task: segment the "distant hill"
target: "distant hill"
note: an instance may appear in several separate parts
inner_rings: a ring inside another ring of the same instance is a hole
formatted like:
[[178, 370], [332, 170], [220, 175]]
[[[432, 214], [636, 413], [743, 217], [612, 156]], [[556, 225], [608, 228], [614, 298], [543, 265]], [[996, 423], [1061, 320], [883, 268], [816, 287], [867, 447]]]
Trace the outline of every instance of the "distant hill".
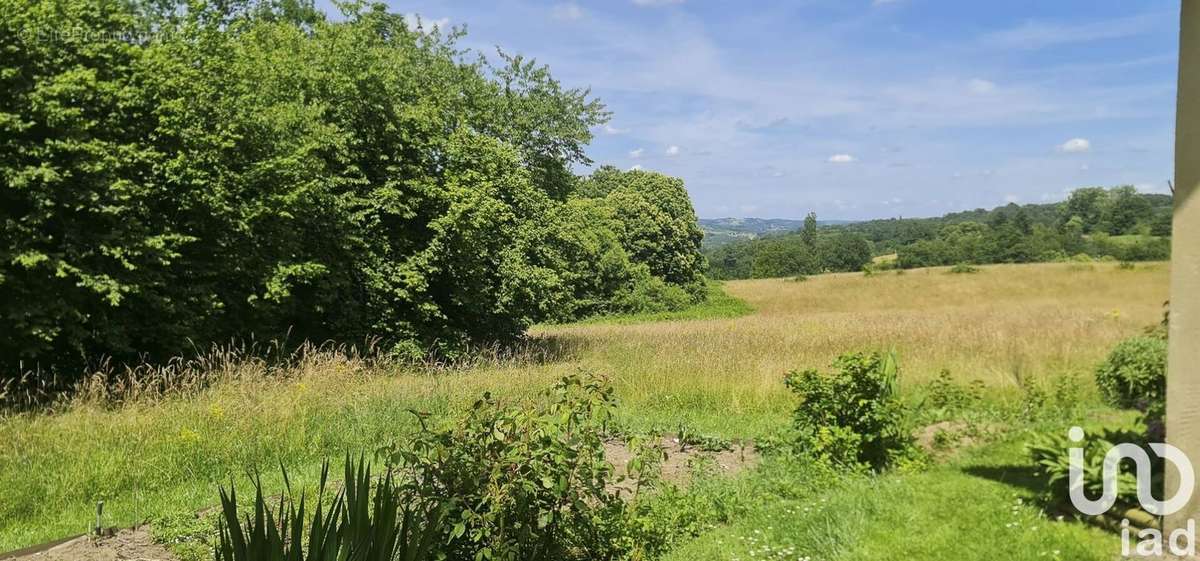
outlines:
[[1019, 205], [1011, 204], [991, 209], [975, 209], [928, 218], [893, 218], [821, 224], [816, 236], [807, 239], [799, 233], [803, 220], [710, 219], [704, 228], [714, 240], [704, 240], [710, 278], [724, 279], [780, 277], [855, 270], [879, 255], [895, 255], [889, 267], [915, 268], [959, 264], [1017, 263], [1062, 260], [1083, 256], [1131, 261], [1163, 260], [1169, 258], [1172, 200], [1170, 195], [1138, 193], [1130, 185], [1111, 189], [1087, 188], [1074, 191], [1067, 202]]
[[[978, 208], [973, 210], [948, 213], [940, 217], [924, 218], [891, 218], [857, 221], [834, 228], [861, 234], [875, 244], [877, 254], [893, 253], [899, 248], [921, 239], [933, 238], [943, 226], [967, 222], [990, 223], [998, 217], [1012, 215], [1019, 211], [1032, 223], [1049, 227], [1055, 225], [1061, 217], [1060, 210], [1064, 202], [1020, 205], [1010, 204], [989, 209]], [[1164, 213], [1169, 215], [1173, 204], [1171, 195], [1155, 194], [1139, 194], [1138, 198], [1147, 202], [1146, 214], [1150, 216]]]
[[[703, 245], [706, 249], [718, 247], [735, 241], [754, 239], [767, 235], [785, 233], [797, 230], [803, 227], [804, 220], [782, 219], [745, 218], [727, 218], [699, 219], [699, 223], [705, 235]], [[818, 226], [829, 226], [849, 224], [853, 221], [837, 220], [818, 220]]]

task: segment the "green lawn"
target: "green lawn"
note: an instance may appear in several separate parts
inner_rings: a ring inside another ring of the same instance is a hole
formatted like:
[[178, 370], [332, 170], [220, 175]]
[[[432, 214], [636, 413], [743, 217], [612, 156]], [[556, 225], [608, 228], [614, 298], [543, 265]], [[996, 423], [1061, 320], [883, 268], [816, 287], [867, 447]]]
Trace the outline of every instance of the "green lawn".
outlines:
[[1031, 487], [1030, 470], [1023, 448], [1024, 432], [1016, 432], [1002, 441], [963, 453], [963, 457], [924, 471], [852, 478], [813, 489], [812, 494], [799, 499], [780, 492], [773, 500], [765, 500], [731, 523], [680, 547], [664, 558], [669, 561], [777, 559], [842, 560], [937, 560], [956, 561], [979, 560], [1112, 560], [1120, 553], [1119, 536], [1075, 521], [1058, 521], [1047, 517], [1036, 504], [1036, 489]]

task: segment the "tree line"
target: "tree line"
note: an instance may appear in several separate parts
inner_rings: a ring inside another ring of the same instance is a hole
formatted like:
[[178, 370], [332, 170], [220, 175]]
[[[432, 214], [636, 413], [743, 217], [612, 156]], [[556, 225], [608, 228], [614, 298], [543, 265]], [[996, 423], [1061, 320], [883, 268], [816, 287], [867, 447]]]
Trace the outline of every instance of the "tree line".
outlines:
[[682, 180], [650, 172], [601, 167], [585, 178], [572, 173], [575, 166], [592, 164], [584, 152], [593, 128], [608, 121], [608, 112], [587, 90], [565, 88], [541, 64], [502, 52], [492, 60], [457, 46], [463, 31], [420, 27], [381, 4], [347, 3], [336, 21], [302, 0], [213, 2], [170, 0], [0, 0], [0, 164], [0, 377], [21, 371], [77, 368], [102, 356], [124, 360], [168, 358], [228, 340], [287, 338], [293, 341], [382, 341], [396, 355], [457, 354], [476, 344], [517, 340], [531, 324], [614, 312], [672, 310], [704, 298], [700, 228]]
[[778, 277], [842, 271], [857, 271], [870, 264], [875, 256], [895, 254], [897, 267], [911, 268], [959, 264], [1023, 263], [1065, 260], [1082, 255], [1126, 261], [1160, 260], [1169, 258], [1172, 208], [1171, 196], [1138, 193], [1131, 185], [1108, 189], [1096, 187], [1074, 190], [1063, 203], [1021, 205], [1011, 204], [989, 210], [979, 209], [932, 218], [876, 220], [817, 228], [815, 216], [810, 214], [804, 229], [790, 233], [737, 242], [708, 251], [710, 276], [723, 279]]

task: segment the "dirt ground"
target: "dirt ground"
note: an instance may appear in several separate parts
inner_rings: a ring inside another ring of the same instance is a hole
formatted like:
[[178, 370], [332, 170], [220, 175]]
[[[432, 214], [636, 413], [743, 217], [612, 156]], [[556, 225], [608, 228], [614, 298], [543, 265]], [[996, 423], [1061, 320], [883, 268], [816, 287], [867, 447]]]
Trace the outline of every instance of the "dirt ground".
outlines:
[[[663, 481], [685, 485], [690, 481], [694, 471], [693, 467], [698, 460], [706, 456], [713, 461], [708, 464], [715, 471], [715, 475], [727, 476], [736, 474], [757, 464], [760, 456], [752, 445], [734, 445], [732, 449], [715, 452], [709, 452], [693, 447], [681, 447], [679, 439], [672, 435], [665, 435], [657, 444], [666, 455], [661, 467], [661, 476]], [[627, 476], [627, 467], [634, 454], [625, 442], [615, 440], [605, 443], [606, 458], [612, 463], [618, 476]], [[632, 494], [635, 486], [634, 482], [627, 480], [613, 486], [618, 489]]]
[[154, 542], [146, 526], [129, 530], [121, 530], [111, 537], [95, 538], [87, 536], [79, 537], [37, 553], [0, 557], [0, 561], [173, 561], [177, 559], [163, 546]]

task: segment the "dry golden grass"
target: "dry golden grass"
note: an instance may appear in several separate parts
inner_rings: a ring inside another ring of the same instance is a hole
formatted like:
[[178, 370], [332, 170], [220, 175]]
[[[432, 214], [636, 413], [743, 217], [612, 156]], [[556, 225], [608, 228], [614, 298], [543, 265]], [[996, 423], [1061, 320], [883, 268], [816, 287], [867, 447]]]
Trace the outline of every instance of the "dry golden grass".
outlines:
[[630, 402], [653, 409], [679, 399], [689, 399], [702, 408], [734, 414], [777, 408], [783, 389], [779, 379], [787, 370], [825, 366], [840, 353], [856, 350], [893, 349], [899, 353], [906, 383], [926, 382], [944, 369], [960, 380], [981, 380], [992, 386], [1014, 386], [1019, 378], [1088, 373], [1114, 343], [1160, 320], [1167, 293], [1167, 265], [1145, 264], [1132, 271], [1118, 269], [1115, 264], [1043, 264], [984, 267], [978, 274], [949, 274], [942, 268], [866, 276], [856, 273], [818, 276], [801, 283], [785, 279], [750, 280], [726, 283], [726, 291], [749, 302], [757, 311], [741, 318], [632, 325], [567, 326], [538, 330], [540, 336], [560, 338], [578, 347], [576, 362], [616, 375], [619, 392]]
[[[511, 397], [534, 395], [559, 376], [585, 369], [612, 377], [625, 421], [634, 426], [672, 429], [683, 422], [701, 431], [733, 437], [763, 435], [781, 427], [794, 403], [781, 382], [787, 370], [826, 366], [838, 354], [850, 351], [894, 348], [901, 357], [903, 384], [928, 380], [944, 368], [960, 379], [979, 379], [998, 389], [1014, 385], [1018, 376], [1042, 377], [1088, 372], [1115, 342], [1159, 320], [1167, 291], [1166, 264], [1141, 265], [1135, 270], [1119, 270], [1114, 264], [1078, 265], [987, 266], [978, 274], [947, 274], [944, 270], [817, 276], [800, 283], [782, 279], [729, 282], [724, 288], [756, 309], [743, 317], [636, 324], [597, 324], [540, 327], [533, 330], [534, 344], [555, 358], [531, 365], [511, 361], [436, 374], [388, 371], [390, 367], [328, 353], [313, 353], [282, 373], [255, 362], [222, 362], [216, 380], [189, 382], [192, 391], [164, 395], [132, 383], [145, 398], [114, 406], [102, 396], [68, 403], [55, 413], [0, 418], [0, 486], [6, 489], [0, 502], [0, 551], [58, 537], [84, 527], [98, 498], [106, 498], [115, 523], [129, 523], [155, 514], [201, 508], [212, 504], [214, 484], [254, 466], [267, 470], [281, 461], [313, 477], [322, 458], [373, 449], [414, 425], [409, 407], [443, 415], [459, 410], [485, 390]], [[193, 381], [185, 368], [178, 375]]]

